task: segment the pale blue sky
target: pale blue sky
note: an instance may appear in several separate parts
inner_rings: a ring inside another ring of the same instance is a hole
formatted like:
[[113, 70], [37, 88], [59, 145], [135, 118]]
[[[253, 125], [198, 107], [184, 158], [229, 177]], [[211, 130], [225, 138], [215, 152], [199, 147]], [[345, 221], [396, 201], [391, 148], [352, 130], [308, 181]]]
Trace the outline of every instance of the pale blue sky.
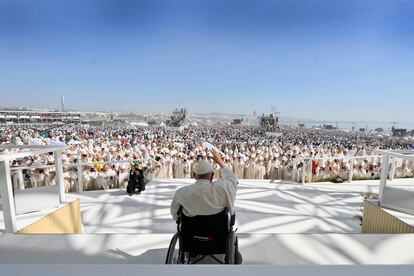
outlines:
[[58, 108], [60, 95], [65, 95], [67, 108], [84, 110], [157, 111], [167, 112], [178, 106], [186, 106], [193, 112], [213, 112], [236, 113], [269, 112], [273, 105], [285, 116], [330, 120], [413, 121], [414, 89], [414, 0], [300, 1], [225, 1], [157, 1], [108, 0], [42, 1], [0, 0], [0, 106], [8, 105], [50, 108]]

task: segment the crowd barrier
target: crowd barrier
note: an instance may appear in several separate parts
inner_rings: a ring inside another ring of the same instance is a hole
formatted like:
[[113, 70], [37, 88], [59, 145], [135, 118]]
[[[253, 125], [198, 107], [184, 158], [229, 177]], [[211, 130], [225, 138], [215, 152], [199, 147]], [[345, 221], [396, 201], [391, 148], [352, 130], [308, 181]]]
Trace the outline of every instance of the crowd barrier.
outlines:
[[[354, 161], [363, 160], [371, 160], [383, 157], [379, 155], [370, 155], [368, 156], [363, 156], [341, 157], [323, 157], [303, 158], [299, 158], [295, 159], [292, 163], [293, 166], [292, 181], [304, 184], [311, 182], [317, 182], [314, 176], [312, 171], [313, 161], [318, 161], [318, 163], [330, 161], [339, 161], [346, 162], [348, 166], [346, 169], [340, 169], [340, 174], [346, 174], [346, 177], [343, 177], [344, 175], [340, 178], [346, 180], [351, 183], [354, 178], [353, 172], [354, 168]], [[320, 181], [332, 180], [328, 178], [322, 178]], [[331, 177], [337, 176], [333, 173]]]
[[[305, 183], [322, 182], [328, 182], [339, 176], [339, 178], [350, 183], [354, 180], [377, 180], [381, 178], [382, 165], [378, 167], [376, 171], [371, 171], [371, 175], [358, 176], [354, 174], [354, 162], [366, 160], [369, 162], [373, 160], [380, 160], [383, 162], [383, 155], [369, 155], [367, 156], [325, 157], [303, 158], [298, 158], [291, 162], [291, 166], [293, 167], [291, 180], [295, 182], [305, 184]], [[338, 173], [332, 173], [331, 176], [323, 178], [319, 178], [313, 174], [313, 161], [318, 161], [318, 165], [319, 167], [321, 162], [332, 161], [338, 161], [345, 162], [347, 165], [345, 169], [340, 168]], [[398, 165], [400, 158], [392, 158], [389, 163], [388, 170], [388, 177], [391, 181], [395, 178], [410, 178], [414, 176], [414, 166], [412, 166], [407, 174], [401, 173], [397, 175], [396, 172], [401, 169], [402, 164]]]
[[[298, 158], [294, 160], [286, 166], [279, 168], [279, 176], [274, 179], [289, 181], [303, 184], [308, 183], [332, 181], [333, 178], [338, 176], [345, 181], [379, 179], [382, 167], [377, 168], [377, 171], [372, 175], [361, 177], [354, 175], [354, 161], [359, 161], [366, 160], [369, 162], [375, 159], [382, 160], [383, 155], [370, 155], [366, 156], [339, 157], [307, 158]], [[106, 162], [95, 162], [83, 163], [63, 164], [65, 187], [66, 192], [78, 192], [94, 190], [118, 188], [125, 188], [128, 182], [129, 174], [132, 164], [143, 161], [131, 159], [127, 160]], [[12, 180], [15, 190], [41, 186], [53, 185], [55, 181], [55, 165], [43, 165], [41, 166], [11, 167], [12, 175]], [[333, 161], [344, 162], [347, 164], [346, 169], [342, 168], [336, 173], [329, 173], [324, 178], [314, 174], [312, 168], [314, 160], [318, 161], [319, 167], [322, 162]], [[398, 168], [397, 163], [397, 158], [390, 159], [390, 164], [388, 169], [389, 179], [394, 180]], [[43, 175], [39, 179], [35, 172], [43, 169]], [[149, 179], [156, 178], [155, 173], [147, 175]], [[104, 166], [108, 167], [108, 171], [101, 171]], [[410, 175], [397, 177], [412, 177], [412, 170]], [[148, 159], [155, 164], [157, 161], [153, 159]], [[90, 170], [94, 167], [94, 171]], [[119, 166], [122, 164], [126, 166]], [[27, 171], [31, 172], [29, 175]]]
[[[65, 186], [65, 192], [77, 192], [106, 189], [121, 188], [125, 188], [128, 182], [130, 172], [132, 164], [140, 162], [143, 160], [130, 159], [130, 160], [103, 162], [93, 162], [83, 163], [63, 164], [64, 173], [63, 174]], [[55, 185], [56, 175], [54, 165], [43, 165], [39, 166], [31, 166], [11, 167], [12, 181], [14, 189], [18, 190], [42, 186]], [[106, 167], [109, 165], [108, 171], [102, 171], [102, 167]], [[146, 176], [150, 179], [154, 178], [151, 174]], [[126, 164], [125, 168], [121, 168], [120, 164]], [[42, 170], [42, 174], [35, 174], [41, 170]], [[154, 163], [158, 161], [150, 159]]]

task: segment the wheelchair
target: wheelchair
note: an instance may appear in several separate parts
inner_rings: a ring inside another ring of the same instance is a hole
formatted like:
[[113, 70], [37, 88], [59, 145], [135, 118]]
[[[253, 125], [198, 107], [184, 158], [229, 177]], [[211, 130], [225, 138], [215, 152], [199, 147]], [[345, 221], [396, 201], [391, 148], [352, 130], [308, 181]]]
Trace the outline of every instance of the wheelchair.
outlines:
[[[228, 209], [225, 209], [216, 215], [188, 217], [183, 214], [182, 207], [178, 210], [177, 228], [177, 232], [173, 237], [170, 243], [165, 264], [197, 264], [208, 256], [220, 264], [239, 264], [238, 239], [233, 228], [235, 220], [235, 215], [230, 215]], [[224, 255], [224, 261], [216, 256], [217, 255]]]

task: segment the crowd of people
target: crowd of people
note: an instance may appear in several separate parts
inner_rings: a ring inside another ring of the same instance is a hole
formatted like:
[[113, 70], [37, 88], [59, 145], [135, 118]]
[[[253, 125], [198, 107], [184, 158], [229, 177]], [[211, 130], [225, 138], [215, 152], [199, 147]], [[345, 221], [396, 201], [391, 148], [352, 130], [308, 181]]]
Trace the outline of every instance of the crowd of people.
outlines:
[[[50, 128], [0, 128], [0, 144], [35, 145], [50, 145], [67, 144], [68, 148], [62, 154], [64, 169], [65, 186], [67, 191], [75, 191], [79, 189], [78, 178], [82, 176], [83, 190], [105, 189], [126, 187], [131, 167], [135, 165], [144, 170], [147, 181], [153, 178], [167, 179], [192, 177], [194, 164], [199, 160], [207, 160], [213, 163], [212, 157], [203, 146], [204, 141], [215, 145], [221, 153], [225, 163], [236, 175], [238, 179], [278, 179], [298, 181], [305, 175], [307, 181], [330, 181], [335, 178], [348, 179], [351, 168], [354, 179], [378, 179], [382, 168], [381, 159], [375, 156], [378, 149], [410, 149], [414, 141], [385, 135], [335, 130], [285, 127], [281, 129], [279, 135], [270, 136], [260, 130], [248, 127], [221, 125], [192, 127], [177, 129], [158, 127], [137, 128], [126, 125], [124, 126], [91, 127], [81, 126], [65, 126]], [[19, 174], [19, 170], [12, 170], [15, 188], [43, 186], [52, 183], [55, 175], [53, 154], [44, 154], [13, 161], [12, 167], [27, 167], [22, 171], [23, 177]], [[395, 177], [412, 177], [414, 170], [413, 162], [403, 161], [398, 164]], [[221, 169], [215, 164], [215, 177], [220, 178]], [[357, 156], [352, 162], [344, 157]], [[11, 149], [4, 149], [0, 154], [7, 154]], [[19, 179], [25, 180], [23, 185]], [[331, 158], [327, 160], [320, 158]]]

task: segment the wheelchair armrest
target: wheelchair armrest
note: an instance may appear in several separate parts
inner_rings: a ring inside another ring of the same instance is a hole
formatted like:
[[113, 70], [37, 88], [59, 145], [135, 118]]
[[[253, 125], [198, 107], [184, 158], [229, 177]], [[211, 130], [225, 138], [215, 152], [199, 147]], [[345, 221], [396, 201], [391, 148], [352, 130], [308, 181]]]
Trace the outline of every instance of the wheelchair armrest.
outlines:
[[183, 208], [184, 207], [180, 206], [178, 211], [177, 212], [177, 218], [176, 222], [178, 226], [181, 222], [182, 212]]

